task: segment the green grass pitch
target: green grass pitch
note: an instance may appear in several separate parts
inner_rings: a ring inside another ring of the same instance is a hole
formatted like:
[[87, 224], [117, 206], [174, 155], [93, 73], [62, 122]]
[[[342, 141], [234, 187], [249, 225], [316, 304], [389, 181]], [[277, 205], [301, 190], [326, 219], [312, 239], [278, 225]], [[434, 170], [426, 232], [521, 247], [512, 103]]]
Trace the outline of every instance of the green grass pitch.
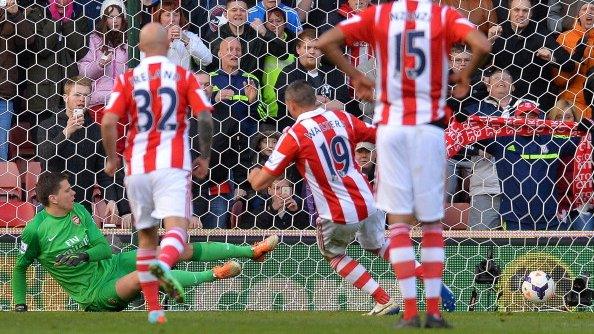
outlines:
[[[355, 312], [283, 312], [279, 311], [267, 312], [168, 312], [168, 324], [157, 326], [146, 323], [146, 312], [98, 313], [70, 312], [30, 312], [26, 313], [0, 312], [0, 333], [8, 334], [41, 333], [74, 333], [78, 334], [95, 333], [126, 334], [131, 333], [153, 334], [212, 333], [222, 334], [233, 333], [264, 333], [287, 334], [332, 333], [341, 334], [394, 333], [393, 325], [399, 316], [375, 317], [365, 317]], [[583, 334], [594, 333], [594, 313], [484, 313], [458, 312], [445, 315], [454, 327], [452, 330], [440, 330], [436, 332], [484, 334], [491, 333], [514, 333], [558, 333], [562, 334], [579, 333]], [[435, 333], [437, 330], [409, 330], [398, 333]]]

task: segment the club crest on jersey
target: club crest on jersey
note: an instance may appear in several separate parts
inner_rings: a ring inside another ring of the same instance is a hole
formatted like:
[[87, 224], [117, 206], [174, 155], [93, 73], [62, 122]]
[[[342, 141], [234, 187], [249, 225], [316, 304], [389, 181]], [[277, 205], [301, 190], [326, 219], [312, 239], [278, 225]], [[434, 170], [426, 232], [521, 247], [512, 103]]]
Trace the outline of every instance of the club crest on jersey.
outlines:
[[71, 219], [72, 223], [74, 223], [76, 225], [80, 225], [80, 218], [78, 216], [74, 215], [74, 217], [73, 215]]

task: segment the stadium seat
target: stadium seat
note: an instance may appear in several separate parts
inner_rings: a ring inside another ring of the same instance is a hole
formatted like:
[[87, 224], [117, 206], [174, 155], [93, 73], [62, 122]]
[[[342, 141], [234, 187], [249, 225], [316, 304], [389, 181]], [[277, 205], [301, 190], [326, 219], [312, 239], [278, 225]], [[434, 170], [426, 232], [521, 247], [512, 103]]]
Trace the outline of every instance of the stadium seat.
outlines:
[[0, 202], [0, 227], [23, 227], [35, 216], [36, 210], [35, 206], [31, 203], [19, 201], [9, 201], [7, 202]]
[[20, 177], [20, 173], [17, 166], [15, 162], [6, 162], [0, 161], [0, 200], [5, 202], [11, 200], [21, 200], [22, 193]]
[[10, 129], [9, 134], [9, 157], [12, 158], [20, 157], [23, 158], [29, 158], [35, 156], [36, 152], [36, 148], [32, 136], [32, 130], [30, 124], [26, 122], [20, 122]]
[[468, 219], [470, 207], [470, 203], [454, 203], [451, 205], [447, 205], [445, 208], [445, 215], [443, 221], [444, 229], [449, 230], [464, 230], [468, 229]]

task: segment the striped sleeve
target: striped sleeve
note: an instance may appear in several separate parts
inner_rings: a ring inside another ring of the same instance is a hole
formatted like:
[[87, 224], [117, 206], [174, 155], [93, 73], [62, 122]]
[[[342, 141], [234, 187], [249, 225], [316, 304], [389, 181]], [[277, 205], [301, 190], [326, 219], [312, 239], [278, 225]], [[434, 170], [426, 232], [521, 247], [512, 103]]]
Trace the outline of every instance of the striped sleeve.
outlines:
[[105, 108], [105, 113], [111, 112], [117, 115], [121, 118], [125, 117], [128, 107], [128, 97], [132, 89], [126, 86], [125, 75], [127, 74], [122, 74], [116, 78], [113, 89], [111, 94], [107, 105]]
[[358, 15], [355, 15], [348, 19], [343, 21], [337, 26], [343, 33], [345, 37], [345, 41], [348, 46], [358, 41], [363, 41], [373, 46], [373, 34], [376, 6], [371, 6]]
[[209, 101], [197, 80], [194, 75], [190, 74], [189, 73], [187, 83], [187, 99], [193, 113], [196, 114], [203, 111], [208, 111], [212, 109], [212, 107]]
[[298, 141], [293, 131], [289, 130], [281, 136], [274, 150], [265, 164], [264, 169], [272, 175], [277, 176], [281, 175], [284, 171], [295, 159], [299, 150]]
[[462, 16], [458, 11], [450, 7], [445, 7], [446, 14], [445, 26], [447, 42], [450, 45], [463, 42], [466, 37], [471, 31], [476, 30], [476, 26], [467, 19]]

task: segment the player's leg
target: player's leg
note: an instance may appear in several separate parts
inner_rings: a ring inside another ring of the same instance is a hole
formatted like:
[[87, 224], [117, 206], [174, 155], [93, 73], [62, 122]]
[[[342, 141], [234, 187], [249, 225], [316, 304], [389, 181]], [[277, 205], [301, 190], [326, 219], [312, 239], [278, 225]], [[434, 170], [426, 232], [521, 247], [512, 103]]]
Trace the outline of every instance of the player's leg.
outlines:
[[144, 296], [149, 312], [149, 322], [154, 323], [162, 323], [166, 321], [163, 311], [158, 299], [159, 283], [158, 278], [149, 271], [149, 265], [156, 260], [156, 248], [158, 244], [158, 240], [157, 229], [159, 225], [159, 220], [152, 217], [154, 206], [152, 195], [152, 187], [149, 176], [145, 174], [127, 176], [125, 180], [128, 197], [132, 214], [133, 214], [135, 226], [138, 231], [139, 248], [136, 252], [136, 267], [139, 284]]
[[411, 225], [414, 221], [413, 212], [412, 172], [409, 163], [409, 153], [413, 148], [413, 143], [408, 141], [407, 127], [387, 126], [379, 126], [377, 132], [376, 148], [377, 152], [377, 182], [376, 197], [377, 207], [387, 213], [390, 234], [389, 249], [390, 262], [397, 278], [404, 302], [404, 315], [398, 326], [403, 327], [420, 327], [418, 312], [416, 294], [415, 255], [410, 234]]
[[[416, 154], [412, 153], [413, 159], [411, 169], [418, 171], [418, 177], [413, 178], [414, 198], [414, 210], [418, 220], [422, 222], [421, 261], [423, 265], [427, 316], [426, 327], [448, 327], [441, 315], [439, 307], [440, 291], [441, 293], [445, 257], [443, 231], [441, 220], [444, 216], [443, 198], [444, 194], [444, 177], [443, 172], [446, 162], [446, 158], [443, 129], [430, 125], [415, 126], [415, 145], [424, 145], [422, 152], [417, 149]], [[431, 160], [428, 164], [426, 156], [431, 156]]]
[[153, 200], [155, 204], [155, 209], [152, 216], [158, 219], [163, 219], [165, 233], [161, 240], [158, 261], [153, 262], [150, 266], [150, 270], [159, 280], [166, 293], [179, 303], [184, 302], [184, 293], [183, 288], [171, 274], [171, 269], [179, 260], [188, 239], [187, 229], [191, 212], [191, 207], [190, 172], [179, 169], [169, 168], [154, 171], [150, 173], [151, 181], [153, 185]]
[[353, 286], [371, 296], [376, 302], [376, 306], [368, 315], [396, 314], [399, 310], [385, 290], [374, 280], [366, 269], [357, 261], [346, 254], [346, 248], [354, 239], [359, 228], [360, 224], [336, 224], [326, 219], [318, 218], [316, 222], [317, 236], [317, 243], [321, 253], [328, 262], [333, 270]]
[[222, 260], [232, 258], [250, 258], [259, 261], [263, 260], [265, 255], [275, 249], [279, 241], [278, 235], [272, 235], [251, 246], [241, 246], [228, 243], [218, 242], [201, 242], [191, 243], [186, 245], [182, 254], [181, 255], [180, 260], [185, 261], [211, 261]]
[[[372, 215], [362, 223], [361, 227], [357, 234], [357, 238], [360, 244], [363, 249], [380, 257], [389, 262], [390, 262], [389, 253], [389, 239], [385, 239], [385, 214], [379, 209], [376, 214]], [[444, 284], [442, 284], [441, 291], [441, 300], [443, 309], [449, 312], [455, 311], [456, 307], [456, 299], [451, 289]], [[423, 268], [419, 262], [415, 260], [415, 275], [417, 279], [423, 279]]]

